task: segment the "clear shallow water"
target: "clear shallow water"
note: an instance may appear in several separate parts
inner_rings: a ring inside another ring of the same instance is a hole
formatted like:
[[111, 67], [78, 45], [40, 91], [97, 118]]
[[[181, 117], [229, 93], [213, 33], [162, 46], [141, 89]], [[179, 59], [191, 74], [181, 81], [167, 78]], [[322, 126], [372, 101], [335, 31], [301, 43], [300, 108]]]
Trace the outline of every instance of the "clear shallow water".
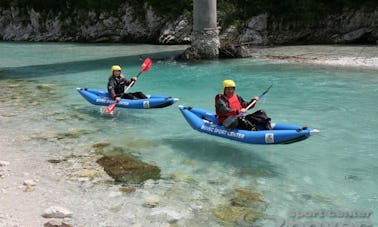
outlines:
[[[185, 48], [181, 46], [65, 44], [46, 43], [12, 43], [2, 42], [0, 46], [0, 82], [2, 93], [0, 102], [3, 114], [1, 124], [8, 134], [30, 133], [48, 131], [80, 131], [83, 135], [75, 140], [70, 140], [68, 146], [83, 146], [102, 141], [111, 141], [114, 145], [127, 147], [146, 161], [158, 165], [162, 170], [163, 177], [180, 174], [190, 177], [196, 184], [176, 190], [176, 194], [167, 201], [179, 210], [189, 206], [193, 209], [204, 210], [227, 202], [232, 188], [253, 188], [262, 194], [267, 204], [266, 213], [287, 219], [290, 211], [312, 211], [322, 209], [336, 211], [374, 211], [368, 221], [378, 224], [378, 182], [377, 178], [378, 168], [377, 143], [378, 113], [378, 74], [376, 70], [313, 65], [280, 64], [256, 59], [205, 61], [194, 63], [177, 62], [167, 59]], [[296, 144], [271, 146], [248, 145], [201, 134], [191, 129], [179, 112], [177, 105], [187, 105], [212, 110], [214, 95], [220, 92], [221, 82], [225, 79], [233, 79], [237, 84], [237, 92], [247, 99], [259, 94], [271, 84], [272, 88], [256, 107], [265, 110], [275, 122], [288, 122], [320, 129], [321, 133]], [[137, 74], [141, 64], [140, 56], [149, 56], [154, 61], [151, 69], [140, 76], [138, 82], [130, 91], [142, 91], [148, 94], [160, 94], [176, 97], [181, 100], [172, 106], [163, 109], [141, 110], [121, 109], [115, 117], [101, 116], [99, 107], [91, 105], [76, 92], [76, 87], [105, 88], [111, 64], [121, 64], [126, 75]], [[196, 215], [202, 223], [206, 223], [207, 211]], [[162, 183], [161, 188], [171, 187]], [[60, 152], [52, 147], [51, 152]]]

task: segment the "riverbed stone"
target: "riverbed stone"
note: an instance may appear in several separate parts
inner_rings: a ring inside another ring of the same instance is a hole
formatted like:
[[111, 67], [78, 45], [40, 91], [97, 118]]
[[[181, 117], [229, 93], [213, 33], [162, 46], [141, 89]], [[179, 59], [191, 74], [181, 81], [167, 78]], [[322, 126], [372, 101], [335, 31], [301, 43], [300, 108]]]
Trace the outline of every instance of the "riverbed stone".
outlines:
[[52, 220], [48, 221], [48, 222], [44, 224], [44, 227], [72, 227], [72, 225], [66, 223], [59, 220]]
[[118, 155], [110, 156], [105, 155], [101, 158], [96, 161], [104, 168], [104, 169], [107, 174], [112, 177], [115, 181], [120, 182], [135, 184], [139, 184], [149, 179], [153, 179], [155, 180], [160, 179], [160, 170], [157, 166], [151, 165], [135, 158], [127, 154], [122, 155]]
[[176, 223], [182, 218], [182, 214], [181, 214], [174, 210], [172, 210], [168, 208], [162, 208], [164, 209], [154, 210], [150, 213], [149, 217], [152, 221], [162, 223], [167, 222], [171, 224], [175, 224]]
[[10, 164], [8, 161], [1, 161], [0, 159], [0, 167], [7, 166]]
[[28, 180], [24, 180], [23, 185], [28, 186], [35, 186], [36, 185], [36, 181], [35, 181], [31, 179], [26, 179]]
[[72, 212], [67, 209], [63, 207], [57, 206], [52, 206], [43, 211], [42, 217], [47, 218], [63, 218], [72, 217]]
[[264, 201], [262, 196], [260, 193], [248, 188], [238, 188], [234, 189], [234, 196], [231, 200], [231, 205], [236, 206], [247, 207], [257, 209], [262, 209], [264, 206]]
[[218, 207], [213, 210], [213, 214], [219, 219], [219, 221], [228, 226], [237, 225], [249, 226], [259, 218], [263, 216], [263, 213], [255, 210], [251, 208], [235, 206], [228, 205], [225, 205]]
[[152, 208], [158, 206], [160, 202], [160, 198], [156, 195], [151, 195], [153, 196], [150, 196], [146, 198], [145, 199], [144, 204], [142, 204], [146, 207]]

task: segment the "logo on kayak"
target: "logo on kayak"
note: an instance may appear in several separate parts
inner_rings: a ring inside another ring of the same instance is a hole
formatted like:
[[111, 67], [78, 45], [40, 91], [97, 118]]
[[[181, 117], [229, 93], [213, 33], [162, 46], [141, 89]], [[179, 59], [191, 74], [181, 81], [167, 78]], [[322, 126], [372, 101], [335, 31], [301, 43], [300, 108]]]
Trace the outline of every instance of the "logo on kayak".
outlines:
[[147, 109], [147, 108], [151, 107], [149, 105], [149, 101], [143, 101], [143, 107]]
[[266, 133], [265, 136], [265, 143], [274, 143], [274, 134], [272, 133]]
[[95, 100], [97, 101], [95, 102], [100, 103], [104, 103], [109, 104], [114, 103], [114, 101], [110, 99], [106, 99], [100, 98], [102, 99], [99, 98]]
[[[108, 99], [102, 99], [98, 98], [100, 99], [96, 99], [96, 103], [110, 104], [114, 103], [114, 100]], [[120, 101], [119, 104], [123, 105], [124, 106], [130, 105], [129, 104], [129, 102]]]
[[215, 127], [211, 127], [203, 125], [201, 126], [201, 130], [212, 133], [212, 134], [225, 135], [230, 136], [228, 137], [233, 137], [237, 138], [244, 139], [245, 135], [240, 133], [232, 132], [234, 131], [229, 131]]

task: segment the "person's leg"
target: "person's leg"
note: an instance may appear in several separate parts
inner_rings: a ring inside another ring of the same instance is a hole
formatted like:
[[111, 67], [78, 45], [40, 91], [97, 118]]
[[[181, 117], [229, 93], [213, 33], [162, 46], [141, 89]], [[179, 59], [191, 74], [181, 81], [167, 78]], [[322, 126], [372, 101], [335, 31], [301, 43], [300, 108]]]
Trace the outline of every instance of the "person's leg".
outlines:
[[139, 99], [132, 94], [134, 93], [124, 93], [121, 97], [121, 98], [126, 99], [132, 99], [130, 100]]
[[245, 116], [245, 120], [246, 119], [254, 125], [261, 130], [271, 130], [272, 128], [270, 122], [271, 119], [270, 119], [264, 111], [259, 110], [252, 114]]
[[244, 118], [239, 118], [238, 126], [237, 128], [239, 129], [252, 131], [256, 131], [256, 129], [254, 125], [246, 119]]
[[145, 99], [148, 97], [146, 95], [141, 92], [134, 92], [133, 95], [138, 98], [141, 99]]

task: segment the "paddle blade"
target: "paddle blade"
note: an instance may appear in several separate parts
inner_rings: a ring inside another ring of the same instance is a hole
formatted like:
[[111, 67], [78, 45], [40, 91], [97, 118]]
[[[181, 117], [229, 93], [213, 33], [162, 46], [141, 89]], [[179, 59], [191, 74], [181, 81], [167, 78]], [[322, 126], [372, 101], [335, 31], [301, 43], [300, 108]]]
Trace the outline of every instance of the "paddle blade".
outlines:
[[152, 62], [150, 58], [146, 58], [142, 65], [141, 66], [141, 70], [139, 71], [143, 72], [148, 71], [152, 64]]
[[106, 114], [110, 114], [115, 110], [117, 103], [116, 101], [115, 103], [111, 104], [105, 109], [103, 113]]

